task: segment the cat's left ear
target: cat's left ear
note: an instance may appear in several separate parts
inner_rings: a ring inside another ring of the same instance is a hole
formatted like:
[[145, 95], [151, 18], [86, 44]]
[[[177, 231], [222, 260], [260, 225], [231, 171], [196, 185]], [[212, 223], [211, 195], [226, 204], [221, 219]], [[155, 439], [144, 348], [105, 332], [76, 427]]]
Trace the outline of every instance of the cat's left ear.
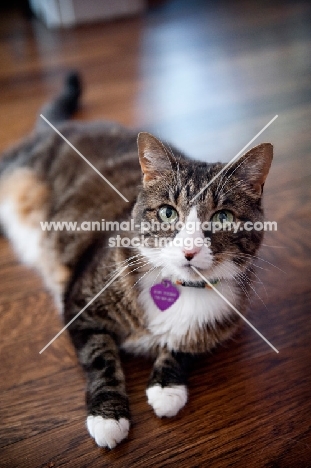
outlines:
[[249, 184], [259, 197], [262, 193], [264, 184], [270, 169], [273, 156], [273, 146], [269, 143], [263, 143], [253, 148], [241, 157], [232, 167], [234, 175], [235, 175]]
[[163, 172], [172, 170], [172, 163], [171, 158], [167, 149], [159, 140], [152, 135], [146, 132], [139, 133], [137, 142], [138, 146], [139, 160], [143, 174], [144, 178], [144, 182], [147, 182], [161, 176]]

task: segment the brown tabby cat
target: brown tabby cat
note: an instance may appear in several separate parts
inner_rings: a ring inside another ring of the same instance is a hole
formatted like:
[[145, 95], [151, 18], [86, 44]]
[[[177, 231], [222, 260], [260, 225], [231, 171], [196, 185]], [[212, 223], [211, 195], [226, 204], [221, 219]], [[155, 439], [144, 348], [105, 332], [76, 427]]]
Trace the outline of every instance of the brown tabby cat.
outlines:
[[[80, 82], [77, 75], [73, 74], [67, 79], [63, 93], [41, 112], [130, 202], [125, 201], [58, 135], [40, 118], [33, 134], [5, 154], [0, 166], [0, 222], [21, 260], [39, 270], [63, 311], [65, 324], [72, 319], [109, 283], [108, 287], [69, 325], [68, 330], [87, 378], [87, 429], [99, 446], [113, 447], [128, 435], [130, 423], [129, 405], [119, 354], [120, 349], [154, 356], [155, 362], [147, 388], [147, 397], [157, 416], [174, 416], [187, 402], [186, 371], [189, 356], [205, 352], [232, 336], [240, 322], [239, 316], [203, 281], [191, 267], [195, 267], [206, 278], [242, 313], [246, 310], [248, 292], [252, 279], [252, 264], [263, 237], [263, 231], [202, 228], [205, 222], [254, 222], [263, 220], [262, 189], [272, 161], [272, 146], [267, 143], [255, 147], [233, 164], [197, 197], [193, 199], [224, 166], [220, 163], [210, 164], [192, 160], [165, 145], [148, 133], [138, 134], [138, 158], [136, 133], [117, 124], [106, 122], [82, 123], [63, 123], [76, 109], [80, 94]], [[94, 221], [131, 221], [130, 229], [112, 232], [89, 228]], [[41, 222], [69, 222], [77, 222], [76, 230], [47, 229]]]

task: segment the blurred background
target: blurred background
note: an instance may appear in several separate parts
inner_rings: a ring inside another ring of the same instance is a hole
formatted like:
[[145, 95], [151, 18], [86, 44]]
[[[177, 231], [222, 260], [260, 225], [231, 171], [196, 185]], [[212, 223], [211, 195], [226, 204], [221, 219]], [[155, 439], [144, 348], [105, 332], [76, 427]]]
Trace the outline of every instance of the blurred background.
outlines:
[[1, 149], [31, 129], [32, 122], [42, 103], [59, 89], [66, 71], [76, 69], [81, 72], [85, 86], [85, 93], [79, 118], [109, 118], [142, 130], [148, 130], [178, 146], [193, 157], [229, 161], [275, 114], [280, 117], [259, 141], [273, 141], [279, 151], [295, 152], [295, 139], [305, 139], [309, 132], [311, 85], [311, 56], [310, 51], [311, 29], [311, 2], [297, 1], [249, 1], [167, 0], [93, 0], [86, 2], [82, 0], [3, 0], [1, 4], [0, 74], [1, 92], [1, 119], [10, 126], [0, 140]]

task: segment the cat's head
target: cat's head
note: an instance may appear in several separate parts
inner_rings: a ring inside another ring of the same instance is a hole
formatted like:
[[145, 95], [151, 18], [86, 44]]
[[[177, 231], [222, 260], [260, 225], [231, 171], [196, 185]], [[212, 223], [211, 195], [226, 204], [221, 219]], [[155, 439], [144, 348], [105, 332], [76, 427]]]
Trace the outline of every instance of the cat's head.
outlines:
[[[190, 266], [194, 266], [208, 279], [229, 279], [246, 270], [252, 262], [262, 240], [263, 230], [257, 229], [263, 221], [263, 213], [261, 201], [263, 187], [271, 165], [273, 149], [271, 144], [265, 143], [253, 148], [218, 175], [225, 165], [220, 163], [211, 164], [190, 160], [172, 153], [170, 149], [150, 134], [140, 133], [138, 139], [139, 158], [143, 176], [143, 185], [133, 211], [135, 222], [143, 227], [145, 245], [139, 248], [153, 266], [162, 267], [162, 277], [185, 281], [198, 281], [198, 276]], [[228, 222], [226, 229], [220, 229], [220, 222]], [[256, 228], [251, 228], [256, 223]]]

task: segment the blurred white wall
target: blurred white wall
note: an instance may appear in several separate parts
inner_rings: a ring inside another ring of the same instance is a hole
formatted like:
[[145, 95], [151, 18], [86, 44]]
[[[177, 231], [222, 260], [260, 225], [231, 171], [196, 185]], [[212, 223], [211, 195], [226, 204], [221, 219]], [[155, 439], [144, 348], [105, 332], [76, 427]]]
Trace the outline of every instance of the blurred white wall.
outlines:
[[45, 24], [50, 28], [69, 27], [83, 23], [115, 18], [115, 17], [134, 15], [143, 12], [146, 6], [146, 1], [144, 0], [58, 0], [29, 0], [30, 5], [35, 15], [42, 19]]

